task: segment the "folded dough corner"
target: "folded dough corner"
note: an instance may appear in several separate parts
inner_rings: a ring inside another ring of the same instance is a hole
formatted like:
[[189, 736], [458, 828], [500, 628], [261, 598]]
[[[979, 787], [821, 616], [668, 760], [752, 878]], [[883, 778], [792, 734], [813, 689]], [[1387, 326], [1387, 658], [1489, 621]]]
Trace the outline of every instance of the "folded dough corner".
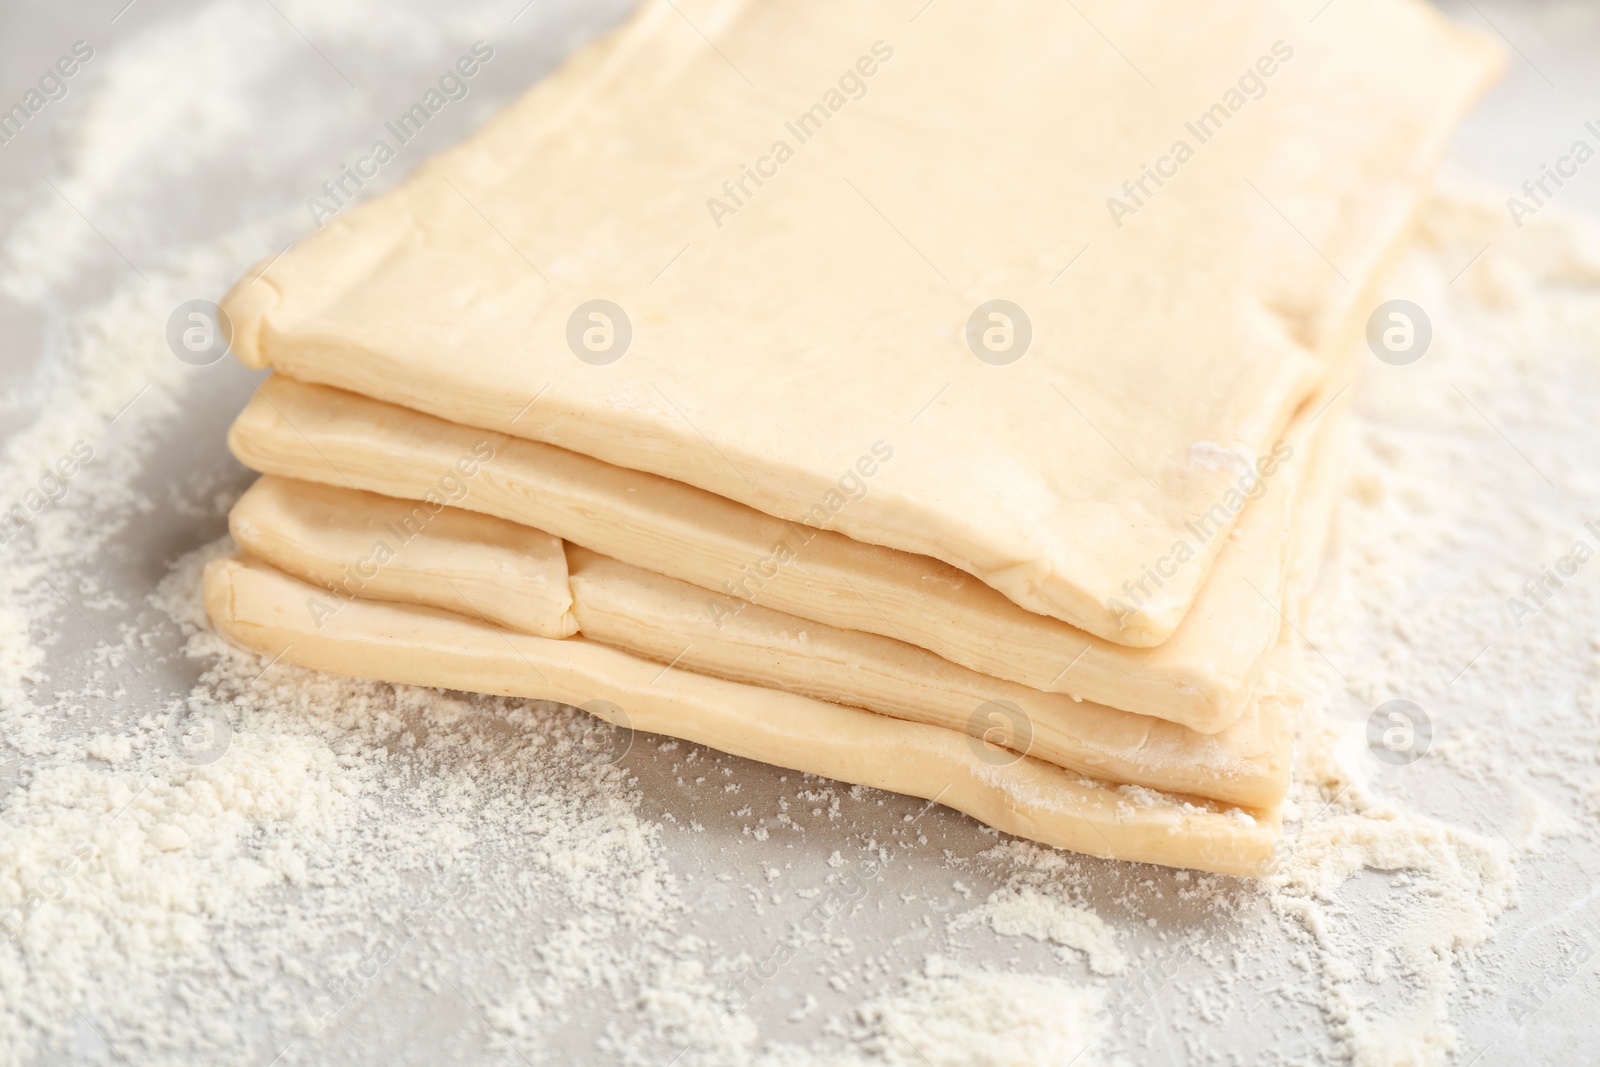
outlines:
[[264, 477], [236, 503], [229, 525], [241, 554], [207, 569], [207, 612], [232, 641], [313, 669], [621, 710], [630, 724], [782, 766], [936, 800], [1008, 832], [1094, 855], [1251, 875], [1271, 869], [1301, 700], [1299, 633], [1336, 498], [1347, 389], [1371, 290], [1403, 237], [1456, 121], [1498, 67], [1496, 51], [1415, 0], [1349, 0], [1311, 24], [1265, 0], [1176, 15], [1145, 1], [1078, 10], [1041, 0], [915, 9], [838, 0], [649, 0], [625, 27], [586, 49], [473, 136], [243, 278], [224, 300], [239, 358], [273, 370], [229, 431], [231, 450]]

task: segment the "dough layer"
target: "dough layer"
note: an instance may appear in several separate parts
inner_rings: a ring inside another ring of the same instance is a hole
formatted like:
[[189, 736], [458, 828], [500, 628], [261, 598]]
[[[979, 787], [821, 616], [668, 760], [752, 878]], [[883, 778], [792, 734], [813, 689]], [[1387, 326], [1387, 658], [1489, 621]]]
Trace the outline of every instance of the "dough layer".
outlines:
[[540, 636], [562, 639], [577, 632], [562, 540], [529, 527], [456, 510], [439, 501], [406, 501], [314, 483], [263, 477], [248, 489], [229, 512], [229, 530], [236, 542], [255, 556], [331, 591], [307, 602], [306, 609], [313, 620], [327, 618], [354, 597], [431, 604]]
[[1027, 757], [992, 760], [996, 750], [957, 731], [904, 721], [804, 697], [677, 670], [662, 672], [661, 665], [579, 637], [556, 640], [511, 632], [440, 610], [355, 599], [317, 629], [303, 606], [319, 590], [257, 561], [235, 558], [214, 560], [204, 573], [207, 614], [227, 638], [250, 649], [313, 669], [386, 681], [566, 702], [641, 731], [665, 734], [778, 766], [937, 801], [1005, 832], [1090, 855], [1252, 876], [1267, 869], [1281, 826], [1277, 811], [1253, 813], [1131, 786], [1110, 787]]
[[[1340, 324], [1365, 314], [1357, 295], [1418, 201], [1456, 119], [1498, 66], [1496, 51], [1417, 0], [1345, 0], [1313, 27], [1272, 0], [1185, 7], [1181, 33], [1157, 0], [1104, 5], [1089, 19], [1054, 0], [936, 7], [914, 22], [901, 6], [840, 0], [651, 0], [619, 34], [567, 64], [472, 138], [432, 160], [396, 189], [344, 214], [236, 286], [225, 302], [245, 362], [660, 475], [787, 520], [943, 561], [1026, 607], [1125, 646], [1157, 646], [1174, 635], [1206, 584], [1221, 538], [1207, 540], [1138, 615], [1122, 616], [1112, 603], [1226, 491], [1234, 475], [1211, 456], [1266, 454], [1302, 403], [1326, 382]], [[1003, 366], [968, 349], [968, 325], [995, 299], [1023, 309], [1030, 345]], [[596, 298], [622, 308], [630, 341], [615, 361], [587, 359], [577, 342]], [[893, 459], [858, 473], [881, 446]]]
[[[419, 500], [456, 475], [460, 459], [490, 451], [452, 505], [534, 527], [634, 566], [833, 626], [896, 638], [991, 677], [1170, 720], [1207, 734], [1227, 728], [1243, 714], [1265, 658], [1279, 639], [1287, 552], [1317, 558], [1326, 529], [1326, 506], [1335, 489], [1323, 472], [1323, 459], [1343, 417], [1338, 402], [1294, 427], [1286, 441], [1295, 455], [1262, 483], [1264, 494], [1248, 506], [1192, 615], [1169, 642], [1155, 649], [1128, 649], [1022, 609], [982, 583], [946, 564], [783, 521], [689, 486], [552, 447], [458, 425], [365, 397], [276, 375], [262, 384], [228, 433], [230, 449], [256, 471]], [[708, 595], [704, 608], [714, 621], [724, 610]], [[1307, 510], [1324, 516], [1319, 523], [1299, 521]]]

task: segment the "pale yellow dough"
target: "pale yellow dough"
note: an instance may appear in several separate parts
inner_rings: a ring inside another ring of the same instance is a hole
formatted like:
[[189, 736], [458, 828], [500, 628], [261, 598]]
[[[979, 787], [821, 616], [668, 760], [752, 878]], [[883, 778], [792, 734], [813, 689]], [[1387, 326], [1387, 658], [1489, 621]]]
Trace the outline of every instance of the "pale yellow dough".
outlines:
[[[1260, 809], [1276, 806], [1287, 789], [1298, 693], [1292, 686], [1265, 687], [1241, 721], [1218, 735], [1201, 735], [1175, 724], [986, 677], [894, 639], [829, 626], [703, 591], [569, 544], [560, 575], [571, 596], [549, 596], [548, 585], [559, 565], [546, 558], [537, 582], [518, 581], [518, 544], [548, 536], [497, 519], [444, 508], [438, 519], [404, 542], [404, 567], [387, 564], [359, 583], [349, 580], [351, 552], [387, 557], [399, 516], [410, 515], [413, 503], [266, 475], [240, 499], [229, 519], [236, 540], [283, 572], [323, 585], [343, 583], [342, 593], [443, 608], [548, 636], [574, 618], [585, 637], [676, 667], [966, 732], [1105, 781], [1142, 785]], [[327, 596], [307, 601], [307, 617], [318, 622], [329, 614]], [[708, 594], [719, 603], [715, 617], [704, 609]]]
[[[1279, 642], [1288, 552], [1313, 560], [1319, 555], [1335, 484], [1326, 469], [1336, 451], [1343, 401], [1313, 409], [1288, 435], [1295, 454], [1265, 483], [1265, 495], [1248, 506], [1195, 609], [1172, 639], [1156, 649], [1130, 649], [1086, 634], [1059, 621], [1028, 613], [972, 577], [934, 560], [787, 523], [701, 490], [552, 447], [461, 426], [360, 396], [275, 375], [264, 383], [229, 431], [229, 446], [243, 462], [259, 471], [419, 500], [453, 475], [461, 458], [492, 450], [493, 457], [476, 467], [454, 506], [522, 523], [636, 566], [713, 591], [738, 588], [762, 605], [843, 629], [879, 634], [915, 645], [988, 676], [1173, 721], [1207, 734], [1227, 728], [1245, 712], [1266, 655]], [[703, 606], [709, 620], [725, 612], [709, 594]]]
[[307, 602], [308, 617], [317, 620], [336, 612], [353, 596], [433, 604], [541, 636], [561, 639], [577, 632], [561, 539], [519, 524], [492, 520], [444, 506], [397, 500], [351, 490], [264, 476], [236, 502], [229, 516], [229, 529], [237, 544], [276, 566], [335, 591]]
[[435, 609], [356, 600], [317, 628], [303, 606], [319, 589], [248, 559], [218, 559], [205, 569], [206, 613], [227, 638], [266, 655], [331, 673], [566, 702], [647, 732], [666, 734], [774, 765], [937, 801], [1006, 832], [1090, 855], [1240, 875], [1257, 875], [1269, 868], [1281, 825], [1278, 812], [1253, 813], [1131, 786], [1110, 787], [1027, 757], [990, 761], [991, 749], [963, 733], [680, 670], [662, 672], [661, 665], [580, 637], [555, 640], [501, 630], [483, 622]]
[[[1498, 65], [1494, 49], [1417, 0], [1341, 0], [1315, 21], [1275, 0], [1171, 7], [1161, 2], [860, 3], [856, 0], [650, 0], [623, 31], [579, 55], [469, 140], [433, 159], [398, 188], [348, 212], [240, 281], [224, 302], [243, 361], [684, 482], [786, 520], [829, 526], [856, 540], [941, 559], [1033, 612], [1060, 618], [1113, 643], [1148, 647], [1170, 639], [1204, 587], [1222, 538], [1209, 540], [1140, 613], [1121, 620], [1112, 601], [1226, 492], [1235, 475], [1210, 457], [1265, 454], [1302, 403], [1328, 380], [1340, 331], [1369, 312], [1358, 294], [1416, 205], [1455, 121]], [[970, 316], [996, 298], [1019, 304], [1031, 322], [1031, 346], [1009, 366], [981, 362], [963, 341]], [[597, 297], [623, 307], [632, 342], [618, 361], [594, 366], [568, 347], [569, 320]], [[879, 443], [894, 453], [869, 479], [866, 496], [818, 513]], [[790, 126], [809, 110], [817, 127], [801, 141]]]

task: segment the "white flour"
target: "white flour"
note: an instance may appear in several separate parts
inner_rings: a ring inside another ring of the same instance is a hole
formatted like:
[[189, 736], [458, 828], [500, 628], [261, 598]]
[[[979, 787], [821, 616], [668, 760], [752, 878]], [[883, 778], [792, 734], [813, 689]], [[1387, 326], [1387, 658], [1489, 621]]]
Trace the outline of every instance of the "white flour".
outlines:
[[[24, 487], [81, 439], [96, 456], [0, 555], [0, 908], [22, 919], [0, 930], [0, 1063], [72, 1056], [90, 1063], [291, 1063], [610, 1059], [637, 1064], [1228, 1061], [1230, 1048], [1277, 1049], [1280, 1060], [1422, 1063], [1516, 1058], [1495, 1024], [1532, 975], [1555, 976], [1534, 1007], [1551, 1015], [1589, 979], [1548, 946], [1582, 937], [1582, 868], [1561, 862], [1570, 848], [1595, 856], [1600, 742], [1600, 568], [1580, 571], [1518, 629], [1505, 603], [1600, 517], [1599, 421], [1600, 255], [1591, 232], [1544, 213], [1516, 233], [1494, 195], [1442, 195], [1425, 214], [1423, 240], [1389, 288], [1431, 314], [1434, 348], [1409, 368], [1364, 359], [1336, 575], [1316, 613], [1307, 660], [1324, 694], [1303, 728], [1291, 814], [1292, 853], [1265, 885], [1086, 859], [997, 836], [939, 810], [642, 737], [617, 769], [583, 761], [585, 716], [552, 706], [329, 678], [227, 648], [205, 625], [199, 606], [200, 533], [155, 560], [127, 548], [166, 510], [212, 535], [241, 481], [225, 469], [174, 492], [150, 469], [223, 444], [186, 429], [226, 370], [184, 366], [165, 350], [165, 318], [180, 301], [213, 294], [304, 226], [300, 176], [322, 176], [341, 149], [298, 168], [268, 221], [216, 241], [155, 243], [151, 202], [118, 208], [118, 181], [215, 167], [250, 137], [260, 85], [282, 77], [306, 47], [269, 7], [219, 2], [101, 54], [58, 186], [137, 261], [142, 279], [43, 193], [0, 248], [0, 290], [48, 309], [88, 278], [114, 279], [55, 336], [36, 378], [7, 395], [9, 413], [36, 412], [0, 451], [1, 485]], [[379, 8], [294, 4], [284, 10], [353, 74], [408, 37]], [[1379, 764], [1365, 748], [1367, 715], [1392, 698], [1416, 700], [1433, 720], [1433, 748], [1409, 767]], [[868, 859], [867, 898], [812, 938], [794, 926], [812, 902]], [[509, 12], [467, 4], [447, 34], [494, 40]], [[214, 762], [189, 763], [173, 736], [189, 726], [222, 744]], [[753, 962], [787, 961], [745, 1006], [732, 992]], [[234, 64], [173, 62], [190, 50], [233, 57], [245, 29], [267, 42]], [[205, 130], [178, 158], [168, 154], [174, 128]], [[1572, 914], [1550, 907], [1545, 883], [1572, 893]], [[143, 85], [150, 107], [129, 112], [124, 93]], [[315, 76], [343, 85], [313, 54]], [[424, 82], [437, 64], [412, 57]]]

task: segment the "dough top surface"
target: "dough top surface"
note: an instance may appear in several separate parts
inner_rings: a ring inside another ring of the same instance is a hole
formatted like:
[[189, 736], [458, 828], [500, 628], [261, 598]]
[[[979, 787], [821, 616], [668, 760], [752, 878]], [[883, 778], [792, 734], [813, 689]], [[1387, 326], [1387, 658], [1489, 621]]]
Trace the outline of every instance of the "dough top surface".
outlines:
[[[1366, 280], [1404, 226], [1455, 120], [1494, 67], [1491, 51], [1412, 0], [1347, 0], [1308, 23], [1266, 0], [1178, 12], [1150, 3], [972, 5], [791, 0], [709, 3], [648, 3], [623, 30], [590, 47], [463, 144], [435, 158], [394, 191], [341, 214], [228, 297], [237, 351], [245, 361], [682, 480], [777, 515], [951, 562], [1023, 605], [1127, 645], [1164, 641], [1187, 611], [1225, 537], [1197, 538], [1186, 524], [1224, 500], [1256, 457], [1268, 455], [1296, 407], [1337, 369], [1336, 343]], [[1110, 605], [1181, 540], [1194, 552], [1131, 619]], [[623, 309], [631, 337], [613, 362], [620, 324], [581, 311], [597, 299]]]

